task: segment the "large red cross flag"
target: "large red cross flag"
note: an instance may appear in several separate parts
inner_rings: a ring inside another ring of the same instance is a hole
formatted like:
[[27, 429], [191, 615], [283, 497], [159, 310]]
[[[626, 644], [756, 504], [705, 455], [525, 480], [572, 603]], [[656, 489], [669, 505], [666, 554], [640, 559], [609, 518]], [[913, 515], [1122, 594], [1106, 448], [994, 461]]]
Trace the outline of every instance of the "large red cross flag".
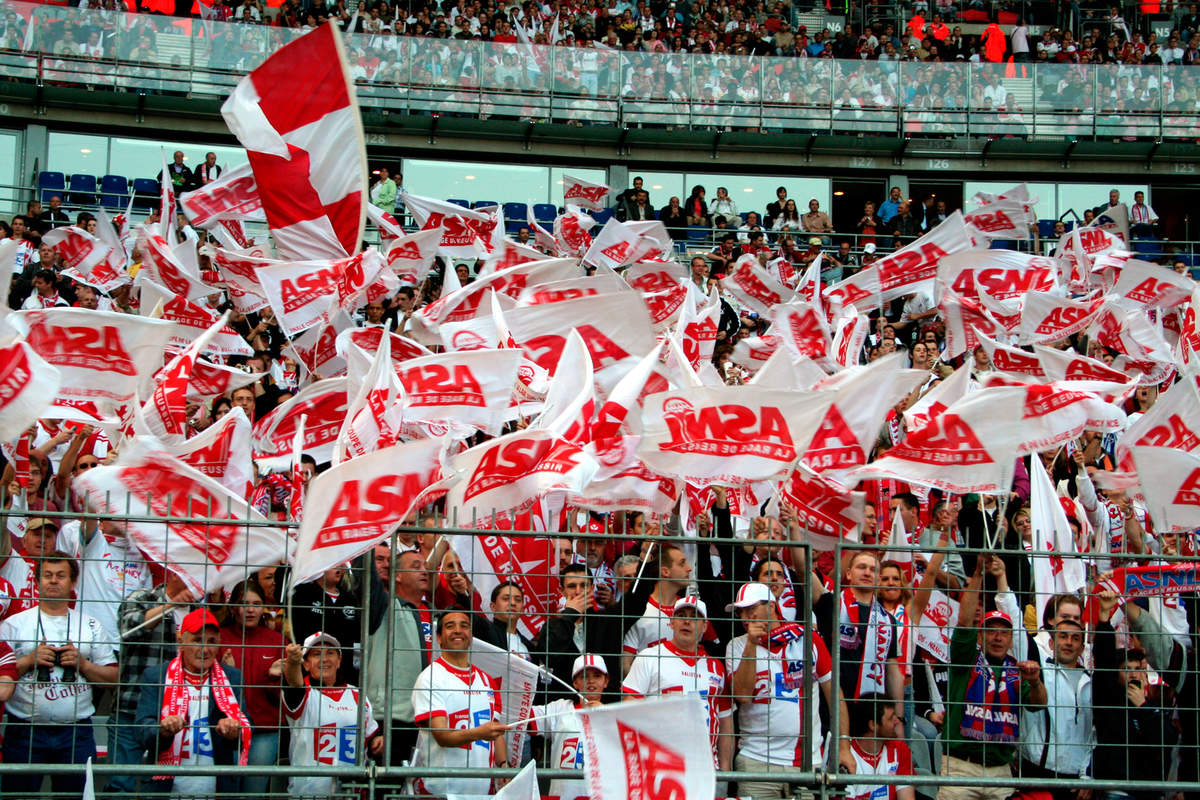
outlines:
[[111, 312], [74, 308], [54, 308], [13, 313], [9, 318], [24, 335], [29, 346], [46, 362], [59, 369], [63, 380], [57, 398], [69, 401], [127, 403], [149, 394], [155, 372], [161, 367], [165, 345], [177, 327], [171, 322]]
[[693, 387], [658, 393], [645, 399], [642, 418], [643, 438], [638, 451], [647, 467], [659, 473], [700, 483], [744, 484], [749, 482], [776, 479], [789, 472], [797, 459], [803, 456], [836, 396], [833, 392], [798, 392], [779, 390], [755, 390], [744, 387]]
[[1075, 541], [1062, 505], [1040, 458], [1030, 458], [1030, 516], [1033, 532], [1033, 548], [1031, 552], [1033, 579], [1038, 619], [1043, 619], [1043, 610], [1052, 596], [1068, 593], [1073, 594], [1079, 593], [1085, 588], [1086, 578], [1084, 562], [1076, 550]]
[[944, 286], [948, 287], [962, 297], [977, 299], [981, 290], [999, 301], [1019, 297], [1028, 291], [1049, 292], [1057, 286], [1061, 262], [1056, 259], [1003, 249], [953, 253], [938, 259], [936, 293]]
[[856, 481], [873, 478], [893, 479], [958, 493], [983, 492], [1007, 492], [1011, 484], [1021, 436], [1019, 428], [1024, 402], [1024, 390], [1020, 387], [999, 387], [984, 391], [974, 392], [931, 419], [923, 428], [909, 434], [903, 443], [889, 450], [873, 462], [851, 471], [848, 479]]
[[440, 440], [427, 439], [390, 446], [344, 462], [320, 474], [310, 482], [305, 499], [305, 512], [299, 532], [293, 566], [293, 586], [320, 575], [324, 571], [354, 558], [387, 538], [412, 510], [429, 501], [428, 491], [440, 478], [440, 457], [443, 445]]
[[[265, 215], [278, 252], [286, 259], [339, 259], [358, 252], [365, 228], [367, 171], [366, 155], [354, 84], [347, 68], [340, 30], [330, 22], [279, 49], [239, 83], [222, 107], [222, 115], [247, 152]], [[299, 84], [296, 75], [306, 76]]]
[[1151, 518], [1157, 531], [1193, 531], [1200, 527], [1200, 455], [1171, 447], [1132, 447], [1131, 451]]
[[25, 342], [17, 341], [0, 347], [0, 442], [11, 442], [39, 419], [58, 393], [62, 378], [60, 371], [46, 362]]
[[681, 730], [697, 734], [709, 729], [708, 715], [702, 698], [697, 695], [676, 695], [611, 705], [584, 708], [577, 711], [582, 727], [582, 744], [586, 749], [588, 796], [593, 800], [709, 800], [715, 795], [715, 771], [709, 737], [702, 735], [677, 735]]
[[123, 447], [116, 465], [92, 468], [74, 479], [73, 488], [95, 511], [131, 517], [127, 524], [128, 537], [147, 557], [179, 575], [197, 598], [219, 589], [228, 589], [265, 565], [277, 563], [285, 547], [286, 533], [269, 525], [267, 519], [249, 507], [246, 500], [207, 476], [159, 448], [152, 440], [136, 437]]

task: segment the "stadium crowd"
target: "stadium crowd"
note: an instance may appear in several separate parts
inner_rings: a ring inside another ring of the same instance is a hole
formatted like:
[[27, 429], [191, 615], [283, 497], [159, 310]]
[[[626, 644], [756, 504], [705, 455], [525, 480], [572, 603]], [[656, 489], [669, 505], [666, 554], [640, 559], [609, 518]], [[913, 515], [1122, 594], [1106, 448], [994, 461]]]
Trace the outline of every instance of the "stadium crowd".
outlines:
[[[129, 541], [123, 520], [88, 514], [72, 482], [118, 455], [109, 437], [92, 425], [45, 417], [3, 452], [4, 519], [0, 531], [0, 700], [6, 701], [2, 756], [6, 764], [82, 763], [98, 753], [92, 719], [105, 715], [109, 763], [160, 765], [161, 776], [113, 774], [103, 791], [112, 796], [247, 794], [270, 790], [271, 778], [231, 769], [209, 776], [170, 775], [175, 765], [352, 766], [361, 753], [391, 763], [455, 769], [540, 763], [572, 770], [585, 765], [576, 709], [644, 697], [697, 693], [706, 704], [713, 761], [720, 769], [762, 773], [736, 792], [754, 798], [793, 796], [805, 766], [827, 760], [856, 776], [847, 798], [1008, 798], [1008, 777], [1178, 782], [1194, 793], [1200, 761], [1196, 588], [1142, 599], [1123, 595], [1112, 581], [1120, 566], [1194, 564], [1194, 534], [1161, 530], [1135, 495], [1092, 480], [1094, 472], [1114, 470], [1120, 435], [1086, 431], [1076, 442], [1019, 460], [1008, 497], [956, 495], [883, 479], [869, 480], [856, 547], [811, 547], [805, 520], [786, 502], [765, 512], [740, 489], [713, 487], [689, 521], [640, 513], [567, 513], [526, 552], [555, 597], [541, 625], [523, 628], [529, 582], [467, 571], [441, 529], [440, 506], [423, 508], [394, 539], [298, 588], [286, 604], [287, 562], [266, 563], [230, 590], [198, 595]], [[838, 243], [834, 224], [813, 199], [803, 214], [785, 191], [708, 251], [690, 254], [688, 292], [722, 294], [713, 364], [730, 385], [749, 382], [758, 366], [738, 359], [737, 345], [770, 332], [770, 322], [726, 292], [720, 280], [744, 254], [764, 264], [784, 258], [801, 274], [821, 252], [842, 280], [936, 226], [953, 210], [903, 197], [896, 187], [857, 220], [862, 253]], [[56, 197], [3, 225], [2, 246], [16, 242], [9, 308], [147, 312], [131, 282], [105, 293], [65, 266], [62, 249], [39, 238], [73, 221]], [[875, 309], [856, 364], [898, 353], [929, 378], [889, 413], [874, 450], [883, 453], [906, 437], [905, 411], [963, 366], [976, 386], [993, 370], [986, 348], [945, 360], [946, 320], [920, 291]], [[188, 408], [191, 435], [236, 412], [256, 423], [294, 396], [309, 376], [271, 308], [242, 315], [222, 288], [199, 300], [214, 312], [232, 311], [229, 324], [253, 353], [223, 360], [261, 378]], [[1079, 593], [1057, 593], [1035, 583], [1029, 459], [1040, 460], [1061, 499], [1086, 582]], [[545, 668], [528, 743], [511, 754], [496, 680], [472, 662], [477, 639]], [[462, 286], [478, 279], [479, 262], [439, 258], [429, 279], [358, 307], [353, 324], [406, 332], [414, 314], [437, 299], [450, 271]], [[672, 198], [658, 218], [730, 227], [742, 213], [720, 188], [710, 203], [699, 186], [686, 200]], [[294, 482], [266, 471], [255, 475], [251, 503], [270, 519], [287, 521]], [[418, 796], [485, 795], [504, 782], [468, 777], [423, 777], [409, 787]], [[995, 786], [880, 785], [871, 775], [993, 777]], [[180, 215], [170, 232], [187, 248], [193, 242], [204, 276], [213, 276], [206, 236]], [[649, 199], [639, 179], [616, 199], [620, 219], [648, 220]], [[1119, 352], [1077, 332], [1052, 345], [1112, 364]], [[318, 772], [288, 781], [292, 796], [333, 796], [339, 782]], [[33, 796], [45, 776], [34, 769], [1, 776], [4, 796]], [[1152, 411], [1165, 384], [1141, 386], [1126, 402], [1131, 421]], [[177, 157], [168, 175], [181, 193], [208, 180]], [[1164, 789], [1102, 789], [1111, 800], [1163, 798]], [[78, 796], [84, 776], [54, 774], [53, 790]], [[583, 781], [555, 781], [549, 795], [586, 797]], [[1048, 792], [1057, 800], [1088, 800], [1094, 792], [1083, 785]], [[73, 225], [99, 237], [102, 221], [82, 210]], [[135, 276], [146, 257], [132, 238], [127, 271]], [[303, 482], [329, 468], [305, 456]], [[1130, 210], [1134, 224], [1154, 225], [1153, 211]], [[395, 203], [395, 188], [383, 186], [372, 198]], [[116, 221], [113, 236], [128, 233], [129, 220]], [[517, 240], [540, 248], [526, 227]]]

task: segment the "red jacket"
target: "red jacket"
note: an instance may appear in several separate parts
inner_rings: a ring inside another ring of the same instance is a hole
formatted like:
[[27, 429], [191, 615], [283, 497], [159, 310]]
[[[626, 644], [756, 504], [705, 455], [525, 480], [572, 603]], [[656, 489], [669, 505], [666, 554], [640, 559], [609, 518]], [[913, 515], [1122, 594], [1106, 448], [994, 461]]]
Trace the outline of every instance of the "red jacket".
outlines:
[[234, 666], [241, 671], [244, 683], [244, 710], [255, 728], [277, 729], [282, 723], [280, 697], [281, 678], [269, 676], [268, 672], [274, 661], [284, 658], [284, 639], [282, 634], [260, 624], [250, 629], [243, 629], [235, 624], [221, 627], [221, 649], [220, 656], [223, 660], [227, 651], [232, 654]]

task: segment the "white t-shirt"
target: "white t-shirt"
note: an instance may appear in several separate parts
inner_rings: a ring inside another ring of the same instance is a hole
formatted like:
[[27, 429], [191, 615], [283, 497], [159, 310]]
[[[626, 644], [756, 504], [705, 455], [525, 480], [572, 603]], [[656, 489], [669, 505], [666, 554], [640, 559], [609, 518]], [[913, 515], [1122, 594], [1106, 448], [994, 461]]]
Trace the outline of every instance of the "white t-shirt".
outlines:
[[[807, 700], [800, 694], [804, 673], [803, 638], [770, 650], [760, 644], [755, 651], [756, 676], [753, 699], [734, 698], [738, 708], [739, 736], [739, 752], [751, 758], [771, 764], [799, 767], [803, 765], [803, 727], [802, 722], [803, 704], [807, 702], [811, 721], [811, 748], [813, 763], [818, 764], [823, 760], [818, 685], [832, 680], [832, 660], [824, 640], [813, 630], [812, 635], [809, 675], [816, 678], [809, 687]], [[731, 686], [733, 674], [741, 663], [747, 640], [744, 634], [731, 641], [726, 657]]]
[[[855, 776], [868, 775], [912, 775], [911, 754], [906, 744], [898, 740], [887, 740], [878, 753], [872, 755], [859, 748], [857, 741], [852, 740], [850, 749], [855, 762]], [[890, 785], [863, 785], [846, 786], [846, 800], [895, 800], [898, 791], [908, 786], [898, 784]]]
[[626, 654], [635, 655], [646, 649], [669, 639], [674, 635], [668, 625], [674, 608], [661, 606], [652, 594], [643, 615], [627, 631], [623, 640], [623, 650]]
[[[284, 710], [291, 730], [290, 763], [296, 766], [351, 766], [356, 764], [356, 750], [358, 739], [359, 701], [365, 703], [366, 738], [373, 736], [378, 729], [369, 700], [355, 687], [347, 686], [319, 689], [308, 686], [298, 708], [293, 709], [284, 704]], [[294, 796], [328, 796], [338, 791], [338, 782], [335, 777], [290, 777], [287, 791]]]
[[698, 695], [705, 701], [710, 727], [710, 739], [716, 764], [716, 745], [720, 719], [731, 716], [732, 711], [724, 664], [720, 659], [707, 656], [702, 647], [697, 654], [684, 653], [668, 641], [646, 648], [636, 657], [622, 685], [622, 689], [625, 694], [640, 698], [677, 694]]
[[[176, 737], [181, 739], [180, 766], [208, 766], [214, 764], [214, 755], [211, 724], [208, 716], [210, 707], [211, 685], [206, 681], [201, 684], [188, 684], [188, 711], [186, 724]], [[187, 797], [212, 796], [216, 790], [216, 775], [202, 776], [180, 776], [173, 779], [172, 795]]]
[[[53, 646], [60, 646], [70, 642], [77, 647], [82, 658], [101, 666], [115, 664], [117, 660], [112, 646], [98, 621], [75, 610], [60, 616], [43, 613], [39, 606], [11, 616], [0, 624], [0, 640], [8, 642], [18, 658], [28, 655], [43, 641]], [[75, 682], [62, 682], [63, 667], [50, 667], [50, 682], [37, 683], [37, 669], [32, 669], [19, 679], [6, 709], [15, 716], [36, 723], [71, 723], [92, 717], [94, 710], [91, 684], [76, 672]]]
[[[582, 725], [575, 710], [579, 707], [572, 700], [560, 699], [543, 706], [534, 706], [530, 716], [556, 715], [529, 723], [530, 731], [548, 739], [547, 752], [549, 768], [583, 770], [585, 765], [585, 748], [581, 746]], [[587, 798], [587, 785], [581, 776], [579, 780], [552, 780], [549, 789], [549, 795], [564, 800], [583, 800]]]
[[97, 531], [84, 549], [77, 591], [77, 607], [100, 622], [115, 647], [120, 645], [117, 617], [120, 603], [135, 590], [153, 587], [153, 578], [149, 566], [137, 550], [121, 539], [110, 544], [102, 532]]
[[[489, 675], [473, 665], [465, 671], [439, 658], [417, 676], [412, 693], [415, 722], [423, 727], [419, 732], [414, 765], [444, 768], [489, 768], [492, 764], [492, 742], [478, 740], [457, 748], [444, 748], [437, 743], [427, 727], [433, 715], [445, 715], [451, 728], [463, 730], [475, 727], [496, 719], [501, 710], [500, 696]], [[486, 779], [460, 778], [418, 778], [413, 783], [414, 792], [421, 795], [445, 796], [449, 794], [474, 795], [490, 795], [490, 781]]]

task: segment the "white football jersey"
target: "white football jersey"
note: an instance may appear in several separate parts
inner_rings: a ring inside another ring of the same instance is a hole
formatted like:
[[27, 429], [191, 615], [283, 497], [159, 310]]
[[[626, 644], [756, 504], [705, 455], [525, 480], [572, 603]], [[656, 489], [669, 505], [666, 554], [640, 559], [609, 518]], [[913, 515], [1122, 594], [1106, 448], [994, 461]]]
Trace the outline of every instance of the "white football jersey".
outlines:
[[[463, 730], [477, 727], [498, 718], [501, 708], [500, 696], [490, 676], [475, 666], [465, 670], [453, 666], [440, 657], [418, 675], [412, 693], [415, 723], [422, 726], [418, 736], [414, 765], [445, 768], [490, 767], [492, 763], [492, 743], [480, 740], [455, 748], [445, 748], [437, 744], [426, 726], [435, 715], [445, 715], [450, 728]], [[444, 797], [448, 795], [490, 795], [490, 781], [486, 779], [464, 778], [420, 778], [413, 781], [413, 791], [418, 794]]]
[[574, 710], [580, 707], [570, 700], [560, 699], [543, 706], [534, 706], [530, 716], [555, 715], [529, 723], [531, 732], [548, 738], [546, 751], [549, 767], [556, 769], [572, 769], [581, 771], [580, 780], [553, 780], [550, 785], [549, 796], [565, 800], [587, 800], [587, 786], [582, 774], [585, 762], [585, 748], [581, 745], [582, 727], [578, 714]]
[[[850, 749], [855, 762], [855, 776], [884, 775], [912, 775], [911, 754], [906, 744], [899, 740], [887, 740], [877, 754], [870, 754], [861, 749], [856, 740], [852, 740]], [[898, 791], [906, 786], [897, 784], [889, 785], [873, 785], [866, 783], [859, 785], [846, 786], [846, 800], [895, 800]]]
[[[283, 707], [291, 729], [290, 764], [298, 766], [351, 766], [356, 764], [358, 737], [359, 703], [365, 704], [364, 720], [366, 727], [364, 741], [374, 735], [378, 729], [369, 700], [355, 687], [347, 686], [315, 689], [309, 685], [298, 708], [290, 708], [285, 701]], [[327, 796], [339, 791], [336, 777], [290, 777], [288, 787], [289, 793], [295, 796]]]

